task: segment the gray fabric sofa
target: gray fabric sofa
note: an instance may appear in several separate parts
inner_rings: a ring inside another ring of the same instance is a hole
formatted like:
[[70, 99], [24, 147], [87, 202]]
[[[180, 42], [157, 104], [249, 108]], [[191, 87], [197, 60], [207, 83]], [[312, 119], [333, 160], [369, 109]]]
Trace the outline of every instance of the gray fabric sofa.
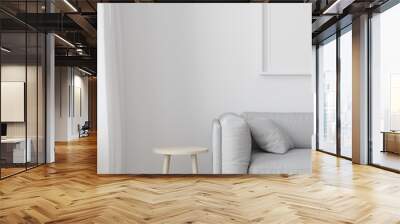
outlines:
[[[212, 130], [213, 169], [213, 174], [234, 174], [238, 173], [259, 174], [298, 174], [311, 173], [311, 144], [313, 132], [313, 113], [278, 113], [256, 112], [246, 112], [239, 116], [231, 113], [222, 115], [213, 121]], [[290, 137], [294, 143], [294, 147], [284, 154], [269, 153], [261, 150], [254, 141], [250, 141], [247, 132], [245, 123], [251, 119], [270, 119], [281, 127]]]

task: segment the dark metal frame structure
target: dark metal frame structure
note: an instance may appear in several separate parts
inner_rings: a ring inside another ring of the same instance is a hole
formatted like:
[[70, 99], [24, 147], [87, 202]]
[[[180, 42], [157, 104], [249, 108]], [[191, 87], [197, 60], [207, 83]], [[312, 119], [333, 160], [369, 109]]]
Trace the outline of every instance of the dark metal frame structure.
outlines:
[[[341, 91], [340, 87], [341, 81], [341, 70], [340, 47], [340, 37], [347, 32], [351, 32], [351, 24], [349, 24], [342, 28], [338, 28], [336, 32], [322, 40], [316, 46], [316, 105], [317, 103], [316, 110], [316, 150], [322, 152], [335, 156], [349, 160], [353, 160], [349, 157], [341, 155], [341, 119], [340, 115], [341, 109], [340, 107], [341, 99], [340, 95]], [[336, 121], [336, 153], [329, 152], [324, 150], [319, 147], [319, 138], [320, 134], [319, 125], [320, 120], [319, 117], [319, 102], [320, 98], [319, 93], [320, 88], [319, 83], [319, 76], [320, 78], [319, 69], [319, 53], [318, 49], [320, 48], [320, 44], [325, 42], [329, 42], [331, 41], [336, 41]]]
[[[24, 31], [14, 33], [20, 33], [25, 35], [25, 73], [24, 96], [24, 107], [25, 151], [25, 168], [22, 170], [3, 177], [1, 166], [0, 169], [0, 180], [2, 180], [42, 165], [47, 163], [47, 109], [47, 68], [47, 33], [40, 31], [3, 10], [0, 11], [5, 13], [19, 23], [24, 27]], [[28, 34], [33, 34], [36, 38], [35, 45], [36, 43], [36, 49], [34, 54], [36, 55], [36, 94], [36, 105], [36, 135], [31, 138], [36, 138], [36, 159], [35, 163], [28, 163], [27, 151], [28, 143], [28, 116], [27, 99], [28, 93], [27, 89], [28, 75]], [[42, 104], [43, 114], [39, 114], [39, 70], [38, 66], [40, 65], [39, 60], [40, 53], [43, 61], [45, 62], [42, 65], [42, 82], [43, 86], [42, 99]], [[41, 147], [43, 163], [39, 162], [39, 119], [43, 124], [43, 143]], [[27, 17], [27, 3], [36, 3], [36, 10], [39, 11], [39, 2], [44, 2], [37, 0], [26, 0], [20, 2], [25, 3], [25, 14]], [[44, 50], [39, 53], [39, 40], [42, 35], [42, 42]], [[2, 34], [5, 33], [2, 28], [0, 23], [0, 46], [2, 46]], [[2, 53], [0, 53], [0, 68], [3, 67]], [[0, 145], [0, 159], [2, 150], [1, 143]], [[0, 69], [0, 83], [2, 77]], [[0, 124], [1, 122], [1, 114], [0, 116]], [[2, 109], [0, 104], [0, 111]], [[38, 117], [41, 116], [41, 119]]]
[[[341, 154], [341, 149], [340, 145], [341, 141], [340, 135], [341, 131], [340, 104], [340, 80], [341, 76], [340, 59], [340, 36], [344, 34], [342, 31], [347, 29], [351, 24], [352, 15], [348, 15], [342, 18], [344, 21], [336, 26], [336, 32], [331, 31], [323, 32], [321, 36], [313, 39], [316, 46], [316, 87], [316, 150], [327, 154], [350, 160], [352, 159]], [[336, 43], [336, 114], [336, 153], [331, 153], [319, 148], [319, 138], [320, 134], [319, 125], [320, 120], [319, 117], [319, 102], [320, 98], [319, 93], [319, 51], [318, 51], [320, 43], [332, 38], [333, 34], [337, 36], [335, 37]], [[375, 8], [364, 11], [368, 14], [368, 28], [367, 35], [368, 45], [367, 64], [368, 68], [367, 70], [368, 88], [368, 122], [367, 126], [368, 130], [368, 165], [372, 166], [393, 172], [400, 173], [400, 170], [398, 170], [373, 163], [373, 152], [372, 129], [372, 90], [372, 54], [373, 54], [371, 46], [372, 42], [372, 34], [371, 21], [373, 13], [381, 13], [400, 3], [400, 0], [388, 0], [383, 4]]]

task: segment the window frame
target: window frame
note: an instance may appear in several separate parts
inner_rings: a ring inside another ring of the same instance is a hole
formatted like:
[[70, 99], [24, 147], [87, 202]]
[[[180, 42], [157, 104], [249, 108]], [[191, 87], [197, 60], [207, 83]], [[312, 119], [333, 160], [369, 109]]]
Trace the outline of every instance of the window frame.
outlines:
[[[352, 23], [351, 23], [336, 31], [337, 32], [322, 40], [316, 44], [316, 84], [315, 82], [316, 88], [316, 150], [324, 153], [348, 160], [352, 160], [352, 158], [342, 155], [341, 150], [341, 109], [340, 107], [341, 103], [341, 99], [340, 95], [341, 91], [340, 86], [341, 88], [341, 66], [340, 61], [341, 57], [340, 52], [340, 41], [341, 36], [348, 32], [352, 32]], [[320, 118], [319, 114], [320, 112], [319, 107], [320, 97], [319, 92], [320, 88], [319, 83], [320, 76], [319, 71], [319, 53], [318, 49], [323, 42], [325, 44], [331, 41], [336, 41], [336, 152], [334, 153], [324, 150], [319, 147], [320, 143], [319, 144], [320, 131], [319, 126]]]

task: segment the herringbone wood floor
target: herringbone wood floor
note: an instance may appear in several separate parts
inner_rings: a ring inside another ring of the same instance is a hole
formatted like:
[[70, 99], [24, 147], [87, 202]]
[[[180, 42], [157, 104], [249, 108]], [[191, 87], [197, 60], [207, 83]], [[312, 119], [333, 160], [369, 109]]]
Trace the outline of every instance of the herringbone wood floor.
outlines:
[[366, 166], [353, 165], [348, 161], [320, 153], [313, 153], [313, 174], [292, 176], [189, 176], [185, 177], [135, 176], [96, 176], [96, 139], [92, 137], [79, 141], [57, 145], [57, 163], [40, 167], [10, 178], [0, 181], [0, 223], [374, 223], [400, 223], [400, 175]]

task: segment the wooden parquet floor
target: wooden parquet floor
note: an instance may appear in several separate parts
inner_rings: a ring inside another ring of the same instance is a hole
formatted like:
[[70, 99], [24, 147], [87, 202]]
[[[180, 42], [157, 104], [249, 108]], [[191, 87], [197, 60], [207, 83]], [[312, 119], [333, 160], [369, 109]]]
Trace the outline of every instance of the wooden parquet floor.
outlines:
[[366, 166], [353, 165], [348, 161], [320, 153], [313, 153], [313, 175], [280, 176], [276, 175], [254, 176], [123, 176], [96, 176], [96, 139], [91, 137], [66, 144], [57, 144], [56, 163], [40, 167], [7, 179], [0, 181], [0, 223], [211, 223], [369, 223], [373, 224], [400, 223], [400, 175], [375, 168]]

